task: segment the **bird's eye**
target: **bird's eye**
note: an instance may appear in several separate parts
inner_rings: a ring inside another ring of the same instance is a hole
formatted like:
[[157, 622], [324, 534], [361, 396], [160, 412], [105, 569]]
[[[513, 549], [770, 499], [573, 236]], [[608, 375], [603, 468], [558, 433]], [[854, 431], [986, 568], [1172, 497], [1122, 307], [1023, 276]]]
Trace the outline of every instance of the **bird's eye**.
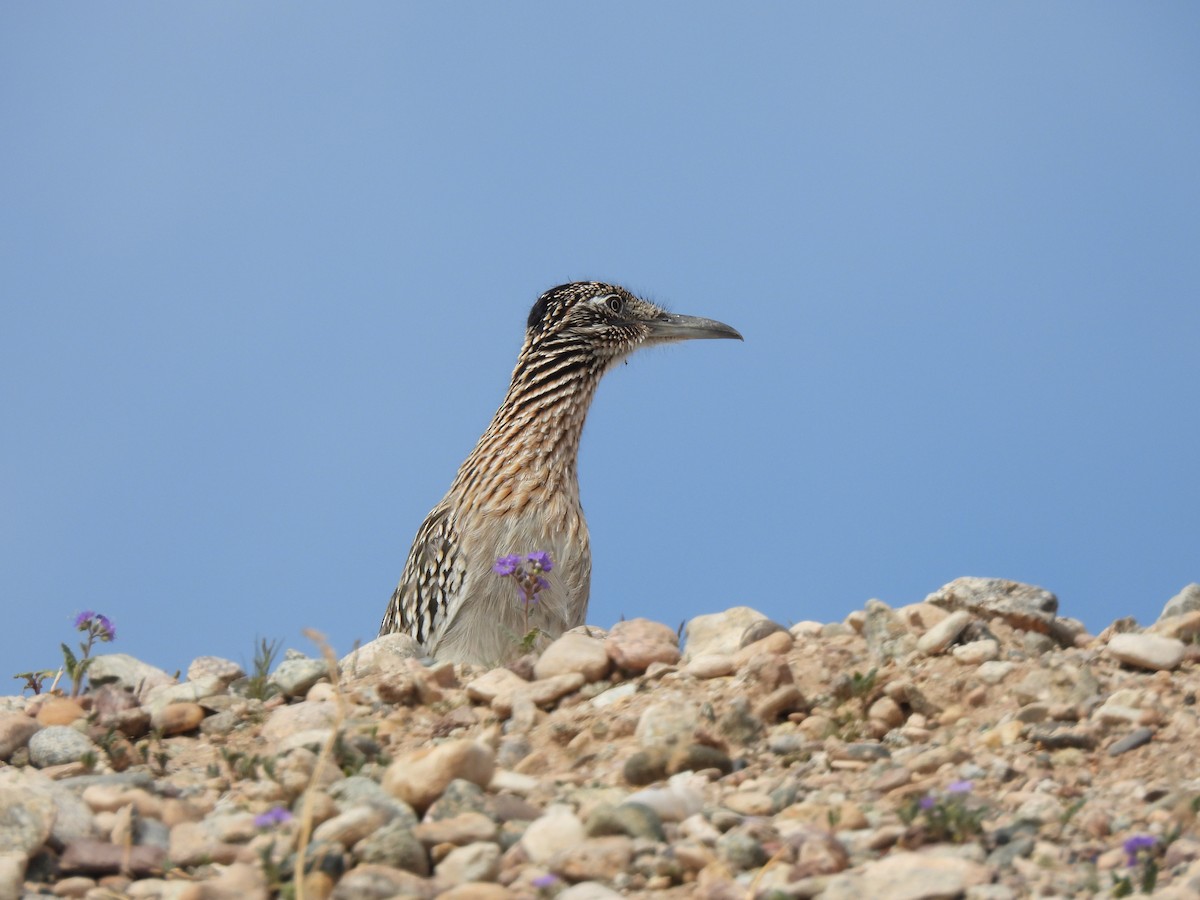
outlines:
[[607, 299], [607, 306], [610, 311], [615, 314], [621, 313], [623, 308], [623, 300], [617, 295], [610, 295]]

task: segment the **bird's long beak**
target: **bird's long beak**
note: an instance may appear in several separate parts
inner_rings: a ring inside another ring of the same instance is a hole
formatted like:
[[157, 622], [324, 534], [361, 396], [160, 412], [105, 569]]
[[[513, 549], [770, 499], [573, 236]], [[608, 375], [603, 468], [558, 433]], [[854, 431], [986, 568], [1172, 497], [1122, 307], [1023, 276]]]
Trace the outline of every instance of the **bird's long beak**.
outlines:
[[647, 323], [648, 331], [647, 343], [654, 343], [693, 339], [734, 339], [743, 340], [742, 336], [735, 328], [715, 320], [685, 315], [667, 314], [661, 318], [653, 319]]

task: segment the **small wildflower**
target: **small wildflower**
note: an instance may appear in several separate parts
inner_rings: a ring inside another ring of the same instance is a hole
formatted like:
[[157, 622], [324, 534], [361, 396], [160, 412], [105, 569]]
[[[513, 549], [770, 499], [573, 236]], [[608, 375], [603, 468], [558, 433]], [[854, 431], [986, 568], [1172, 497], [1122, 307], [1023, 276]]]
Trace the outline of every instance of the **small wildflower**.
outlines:
[[555, 886], [558, 882], [558, 878], [553, 872], [535, 877], [531, 882], [532, 886], [539, 889], [546, 889]]
[[277, 806], [255, 817], [254, 821], [255, 827], [264, 828], [284, 824], [292, 820], [293, 816], [289, 810], [281, 806]]
[[1127, 866], [1132, 868], [1138, 865], [1140, 852], [1154, 848], [1158, 842], [1157, 837], [1147, 834], [1137, 834], [1125, 840], [1123, 847], [1126, 857]]
[[108, 642], [114, 640], [116, 636], [115, 627], [110, 619], [105, 616], [100, 614], [96, 614], [94, 627], [98, 631], [97, 636], [101, 641]]
[[503, 577], [515, 574], [521, 561], [519, 556], [515, 555], [509, 555], [498, 558], [493, 567], [493, 572]]
[[931, 795], [927, 794], [919, 800], [919, 807], [923, 810], [931, 810], [936, 804], [936, 799]]
[[553, 569], [553, 564], [549, 553], [544, 551], [530, 553], [527, 557], [527, 561], [536, 565], [541, 572], [549, 572]]
[[958, 780], [951, 783], [946, 789], [947, 793], [954, 794], [969, 793], [973, 787], [973, 782], [970, 780]]
[[77, 615], [74, 622], [74, 627], [79, 631], [87, 630], [91, 623], [91, 619], [96, 616], [96, 612], [89, 610], [85, 610]]

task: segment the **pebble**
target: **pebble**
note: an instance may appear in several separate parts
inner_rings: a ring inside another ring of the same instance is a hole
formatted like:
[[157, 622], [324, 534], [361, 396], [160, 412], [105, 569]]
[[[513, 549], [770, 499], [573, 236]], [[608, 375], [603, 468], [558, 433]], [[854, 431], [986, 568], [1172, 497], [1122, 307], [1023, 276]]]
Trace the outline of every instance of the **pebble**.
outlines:
[[55, 725], [69, 725], [86, 714], [83, 708], [76, 700], [65, 697], [52, 697], [48, 698], [38, 711], [36, 718], [37, 724], [44, 727]]
[[197, 681], [208, 678], [213, 678], [226, 687], [241, 678], [245, 677], [245, 672], [239, 664], [230, 660], [214, 656], [201, 656], [193, 660], [188, 666], [187, 677], [189, 681]]
[[286, 659], [280, 663], [268, 678], [268, 684], [274, 686], [286, 697], [302, 697], [321, 679], [328, 676], [328, 665], [324, 660], [312, 659]]
[[1186, 645], [1180, 640], [1147, 633], [1139, 634], [1126, 633], [1113, 635], [1107, 645], [1107, 652], [1116, 659], [1128, 665], [1151, 670], [1173, 670], [1181, 664], [1186, 654]]
[[451, 781], [461, 778], [482, 786], [489, 784], [495, 769], [494, 752], [489, 747], [471, 740], [461, 739], [407, 753], [395, 760], [384, 773], [382, 784], [386, 791], [419, 811], [423, 811], [438, 798]]
[[984, 639], [967, 643], [954, 648], [952, 652], [953, 657], [961, 664], [978, 666], [983, 663], [996, 660], [1000, 654], [1000, 647], [997, 641], [989, 639]]
[[435, 867], [435, 873], [440, 882], [446, 885], [455, 886], [470, 882], [492, 882], [499, 876], [501, 849], [496, 843], [480, 841], [452, 849]]
[[689, 661], [705, 654], [718, 654], [732, 656], [741, 648], [741, 637], [756, 623], [767, 620], [766, 616], [755, 610], [745, 606], [731, 608], [721, 612], [693, 617], [686, 624], [684, 634], [684, 659]]
[[683, 743], [690, 743], [698, 723], [699, 711], [698, 705], [685, 699], [682, 695], [673, 695], [647, 707], [639, 718], [635, 733], [638, 744], [645, 748], [658, 748]]
[[169, 736], [186, 733], [197, 729], [205, 717], [205, 709], [197, 703], [187, 702], [176, 702], [164, 706], [153, 714], [151, 718], [152, 726], [159, 730], [164, 736]]
[[641, 618], [636, 618], [619, 622], [611, 629], [605, 641], [605, 648], [614, 665], [625, 671], [635, 673], [643, 672], [654, 662], [673, 664], [679, 661], [678, 639], [674, 630], [664, 624]]
[[120, 689], [130, 692], [140, 699], [145, 699], [154, 688], [175, 685], [176, 679], [162, 670], [141, 661], [127, 654], [113, 653], [93, 657], [88, 669], [88, 680], [93, 685], [110, 682]]
[[937, 655], [945, 651], [959, 636], [973, 620], [972, 614], [964, 610], [960, 610], [950, 614], [934, 625], [918, 640], [917, 647], [920, 652], [930, 656]]
[[534, 665], [534, 676], [539, 680], [572, 673], [582, 675], [586, 683], [599, 681], [607, 675], [611, 665], [604, 641], [576, 632], [567, 632], [551, 643], [542, 653]]
[[708, 679], [732, 675], [736, 670], [736, 665], [731, 655], [718, 653], [705, 653], [691, 659], [685, 667], [684, 672], [698, 679]]
[[40, 727], [36, 720], [22, 713], [12, 712], [0, 712], [0, 760], [8, 761], [16, 751], [27, 746], [29, 739], [38, 731]]
[[59, 725], [43, 728], [31, 736], [28, 742], [30, 760], [35, 766], [42, 768], [76, 762], [88, 754], [96, 754], [97, 748], [88, 737], [72, 727]]
[[548, 808], [543, 816], [533, 821], [525, 830], [520, 839], [520, 844], [524, 852], [533, 863], [544, 864], [557, 854], [581, 843], [586, 839], [586, 831], [584, 825], [570, 808], [565, 806], [553, 806]]
[[1115, 757], [1148, 744], [1154, 738], [1154, 730], [1147, 727], [1142, 727], [1113, 742], [1108, 748], [1107, 752], [1110, 757]]

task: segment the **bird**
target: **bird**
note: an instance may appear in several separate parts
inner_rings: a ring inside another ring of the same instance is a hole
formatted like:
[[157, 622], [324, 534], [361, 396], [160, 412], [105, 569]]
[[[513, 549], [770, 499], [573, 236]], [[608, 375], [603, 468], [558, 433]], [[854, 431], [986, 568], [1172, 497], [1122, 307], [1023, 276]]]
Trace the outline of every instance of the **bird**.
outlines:
[[[498, 665], [520, 655], [523, 638], [533, 633], [550, 640], [585, 622], [592, 565], [588, 530], [580, 500], [577, 457], [586, 416], [602, 375], [638, 348], [700, 338], [744, 340], [735, 328], [711, 319], [675, 314], [614, 284], [589, 281], [564, 284], [545, 291], [531, 307], [522, 344], [506, 395], [486, 430], [457, 472], [451, 487], [418, 529], [400, 579], [382, 619], [379, 634], [406, 633], [434, 660]], [[521, 595], [504, 573], [534, 553], [547, 564], [531, 569], [539, 581], [535, 596]], [[507, 570], [496, 565], [505, 556], [511, 559]]]

